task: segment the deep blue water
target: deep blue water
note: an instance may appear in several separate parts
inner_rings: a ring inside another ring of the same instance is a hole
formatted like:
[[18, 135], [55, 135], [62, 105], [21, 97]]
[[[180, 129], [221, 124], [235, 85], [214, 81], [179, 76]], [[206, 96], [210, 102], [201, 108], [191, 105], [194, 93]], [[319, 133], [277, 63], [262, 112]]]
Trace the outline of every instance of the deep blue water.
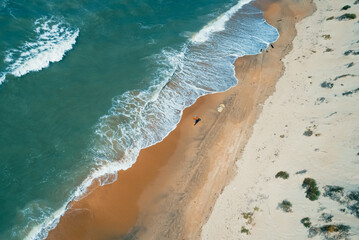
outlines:
[[40, 239], [46, 236], [47, 230], [54, 226], [70, 200], [81, 195], [93, 178], [100, 177], [103, 184], [116, 180], [116, 170], [129, 168], [136, 159], [139, 150], [162, 140], [177, 124], [184, 108], [192, 104], [199, 96], [213, 92], [225, 91], [236, 84], [232, 64], [237, 57], [257, 53], [279, 37], [277, 31], [265, 22], [259, 10], [235, 0], [199, 0], [195, 1], [149, 0], [113, 0], [109, 1], [95, 0], [0, 0], [0, 233], [0, 239]]

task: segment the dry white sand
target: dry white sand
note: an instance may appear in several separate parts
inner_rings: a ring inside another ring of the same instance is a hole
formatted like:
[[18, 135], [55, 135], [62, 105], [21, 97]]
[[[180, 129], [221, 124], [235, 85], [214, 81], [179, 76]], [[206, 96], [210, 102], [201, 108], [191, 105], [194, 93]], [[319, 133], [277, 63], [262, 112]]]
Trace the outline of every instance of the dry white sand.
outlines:
[[[359, 55], [353, 54], [359, 51], [359, 19], [338, 21], [337, 17], [345, 13], [359, 13], [359, 4], [354, 4], [355, 0], [332, 1], [315, 0], [317, 11], [311, 16], [296, 24], [298, 34], [293, 43], [293, 49], [283, 60], [286, 70], [276, 85], [276, 92], [266, 102], [241, 159], [237, 160], [238, 173], [219, 197], [208, 221], [202, 228], [202, 239], [308, 239], [309, 230], [300, 223], [301, 218], [309, 217], [314, 231], [322, 226], [342, 224], [350, 226], [347, 239], [359, 239], [359, 218], [347, 207], [359, 202], [348, 201], [347, 195], [353, 191], [359, 192]], [[308, 177], [315, 179], [321, 194], [318, 200], [310, 201], [305, 195], [305, 189], [301, 187], [303, 180]], [[323, 195], [325, 185], [343, 186], [341, 203]], [[277, 204], [287, 199], [292, 205], [292, 212], [285, 213]], [[318, 234], [311, 239], [319, 239], [335, 237], [339, 239], [338, 232]], [[291, 176], [286, 180], [274, 177], [278, 171], [286, 171]], [[333, 215], [331, 222], [324, 222], [323, 214]], [[333, 84], [333, 88], [324, 88], [320, 85], [325, 81]], [[348, 11], [340, 10], [346, 3], [352, 7]], [[314, 133], [310, 136], [302, 135], [308, 128]], [[242, 214], [252, 212], [253, 216], [245, 218]], [[347, 50], [354, 50], [348, 56], [343, 55]], [[248, 228], [249, 234], [240, 231]], [[305, 173], [295, 174], [304, 169]], [[333, 15], [333, 20], [325, 20]], [[346, 95], [342, 94], [351, 91]]]

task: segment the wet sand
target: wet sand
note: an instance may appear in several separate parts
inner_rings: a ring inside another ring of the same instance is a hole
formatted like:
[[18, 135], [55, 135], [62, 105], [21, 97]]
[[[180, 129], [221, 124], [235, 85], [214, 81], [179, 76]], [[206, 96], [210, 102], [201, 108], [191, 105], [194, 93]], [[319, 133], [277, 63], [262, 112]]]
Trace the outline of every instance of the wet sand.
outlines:
[[[278, 41], [261, 54], [253, 56], [246, 56], [237, 60], [235, 66], [238, 85], [228, 91], [202, 97], [192, 106], [186, 109], [178, 126], [162, 142], [141, 151], [138, 160], [129, 170], [118, 172], [118, 179], [115, 183], [97, 188], [80, 201], [72, 203], [70, 208], [61, 218], [57, 227], [49, 233], [48, 239], [199, 239], [202, 225], [207, 221], [216, 200], [223, 189], [236, 172], [235, 161], [241, 156], [243, 149], [251, 135], [253, 126], [261, 111], [263, 102], [274, 92], [276, 83], [283, 72], [283, 63], [279, 60], [290, 51], [292, 41], [296, 33], [294, 23], [313, 12], [313, 7], [309, 1], [281, 0], [279, 1], [258, 1], [252, 4], [265, 11], [265, 17], [269, 23], [277, 28], [281, 35]], [[195, 127], [192, 118], [195, 113], [202, 119]], [[220, 114], [216, 108], [223, 103], [226, 107]]]

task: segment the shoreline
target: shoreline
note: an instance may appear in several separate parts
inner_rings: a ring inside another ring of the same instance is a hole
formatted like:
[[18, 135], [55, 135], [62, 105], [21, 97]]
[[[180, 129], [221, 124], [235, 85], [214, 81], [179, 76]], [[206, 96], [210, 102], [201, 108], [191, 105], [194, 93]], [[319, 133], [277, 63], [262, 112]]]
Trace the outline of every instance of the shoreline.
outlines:
[[[200, 97], [194, 105], [184, 110], [181, 121], [177, 126], [163, 141], [141, 151], [136, 163], [128, 170], [119, 172], [117, 181], [96, 189], [80, 201], [72, 203], [70, 208], [61, 218], [57, 227], [49, 232], [48, 239], [64, 239], [69, 238], [80, 239], [106, 237], [125, 237], [133, 236], [145, 238], [156, 236], [198, 238], [200, 226], [205, 222], [219, 193], [234, 175], [236, 171], [232, 167], [241, 153], [229, 154], [235, 152], [244, 147], [251, 133], [253, 125], [260, 112], [262, 103], [273, 93], [276, 81], [283, 72], [282, 65], [279, 59], [289, 51], [288, 45], [291, 41], [282, 44], [281, 35], [272, 50], [269, 46], [268, 53], [248, 56], [238, 59], [235, 64], [238, 84], [225, 92], [208, 95]], [[196, 127], [192, 127], [192, 117], [195, 113], [203, 119]], [[271, 80], [263, 79], [258, 71], [262, 71], [263, 65], [267, 66], [265, 76], [272, 76]], [[255, 2], [256, 7], [269, 7], [277, 4], [263, 1], [262, 5]], [[217, 113], [217, 107], [223, 102], [226, 107], [222, 113]], [[230, 137], [226, 136], [234, 127], [240, 130]], [[275, 24], [279, 25], [287, 23], [270, 22], [266, 19], [269, 23], [281, 31]], [[229, 140], [235, 141], [235, 147], [228, 147]], [[222, 156], [227, 156], [226, 161], [219, 160]], [[294, 39], [295, 31], [289, 33]], [[290, 26], [285, 26], [286, 30], [290, 30]], [[289, 16], [295, 23], [294, 16]], [[272, 59], [278, 60], [273, 64]], [[284, 49], [280, 50], [280, 43]], [[209, 181], [208, 176], [213, 177]]]

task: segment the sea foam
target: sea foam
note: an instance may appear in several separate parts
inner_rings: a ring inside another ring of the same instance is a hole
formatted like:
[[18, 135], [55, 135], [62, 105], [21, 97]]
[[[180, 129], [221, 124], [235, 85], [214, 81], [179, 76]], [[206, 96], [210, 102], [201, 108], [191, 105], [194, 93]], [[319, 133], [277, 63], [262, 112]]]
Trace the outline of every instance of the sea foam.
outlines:
[[49, 19], [45, 17], [36, 20], [34, 24], [35, 28], [34, 30], [36, 37], [33, 38], [25, 42], [18, 48], [8, 50], [6, 54], [4, 62], [8, 64], [5, 72], [1, 74], [0, 83], [4, 81], [7, 74], [10, 74], [19, 77], [33, 71], [39, 71], [49, 66], [50, 63], [59, 62], [64, 56], [66, 52], [70, 50], [75, 43], [79, 33], [79, 29], [72, 28], [65, 24], [53, 18]]
[[192, 36], [191, 41], [198, 44], [207, 41], [208, 39], [213, 33], [225, 30], [225, 25], [228, 20], [244, 5], [249, 3], [253, 0], [243, 0], [241, 1], [240, 1], [229, 10], [221, 15], [216, 19], [205, 26], [197, 33]]

